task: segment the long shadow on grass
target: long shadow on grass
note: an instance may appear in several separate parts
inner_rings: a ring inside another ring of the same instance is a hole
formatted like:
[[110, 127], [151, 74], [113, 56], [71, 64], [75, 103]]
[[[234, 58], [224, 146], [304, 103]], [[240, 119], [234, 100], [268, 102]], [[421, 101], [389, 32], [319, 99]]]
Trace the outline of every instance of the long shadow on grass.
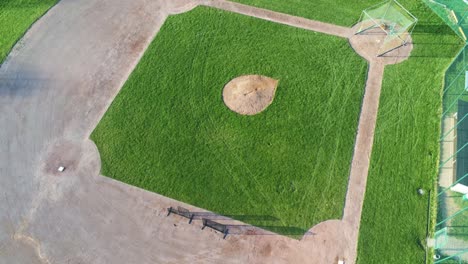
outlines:
[[417, 25], [413, 31], [413, 35], [424, 34], [429, 34], [448, 35], [453, 35], [453, 30], [449, 27], [445, 25], [435, 24], [417, 24]]
[[448, 40], [442, 40], [439, 38], [429, 37], [429, 35], [453, 35], [453, 30], [449, 27], [445, 25], [429, 24], [418, 24], [412, 33], [412, 37], [415, 48], [412, 53], [410, 57], [419, 58], [453, 58], [454, 55], [452, 49], [446, 48], [449, 47], [459, 46], [463, 41], [445, 42]]
[[[436, 38], [430, 38], [424, 37], [426, 42], [418, 40], [418, 34], [422, 35], [422, 32], [418, 33], [413, 32], [412, 37], [414, 47], [410, 57], [415, 58], [453, 58], [454, 54], [453, 55], [452, 49], [447, 49], [448, 46], [460, 46], [460, 42], [443, 42]], [[384, 31], [366, 31], [368, 32], [358, 33], [361, 35], [385, 35]], [[400, 57], [397, 52], [389, 52], [381, 56], [383, 57]], [[398, 51], [397, 47], [394, 51]], [[450, 28], [447, 29], [451, 30]], [[429, 40], [429, 42], [426, 41]]]
[[446, 47], [451, 46], [457, 46], [460, 44], [452, 43], [428, 43], [414, 42], [414, 46], [415, 46], [411, 54], [411, 58], [453, 58], [454, 54], [453, 55], [452, 49]]
[[263, 226], [241, 225], [226, 225], [229, 230], [229, 234], [234, 235], [276, 235], [280, 234], [285, 235], [296, 237], [297, 236], [315, 235], [315, 234], [307, 230], [297, 227], [272, 226]]
[[213, 220], [230, 220], [235, 219], [241, 221], [278, 221], [279, 219], [275, 217], [267, 215], [219, 215], [214, 213], [206, 212], [192, 212], [193, 214], [193, 219], [197, 219], [200, 220], [203, 218]]
[[[282, 235], [291, 236], [298, 239], [306, 235], [313, 235], [313, 233], [306, 230], [302, 228], [297, 227], [281, 226], [258, 224], [253, 225], [243, 224], [233, 224], [223, 223], [229, 230], [229, 235]], [[193, 220], [200, 220], [204, 219], [215, 220], [221, 220], [230, 221], [235, 220], [253, 222], [251, 221], [272, 222], [279, 221], [279, 219], [273, 216], [267, 215], [220, 215], [215, 213], [207, 212], [191, 212], [193, 215]]]

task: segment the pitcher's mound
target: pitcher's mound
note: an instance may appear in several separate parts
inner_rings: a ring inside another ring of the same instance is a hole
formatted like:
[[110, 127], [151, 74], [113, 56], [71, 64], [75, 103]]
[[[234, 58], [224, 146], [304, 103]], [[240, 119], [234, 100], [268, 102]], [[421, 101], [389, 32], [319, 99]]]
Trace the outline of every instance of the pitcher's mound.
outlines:
[[263, 111], [272, 103], [276, 90], [279, 81], [265, 76], [257, 75], [245, 75], [235, 78], [226, 84], [223, 91], [223, 100], [227, 107], [233, 111], [243, 115], [254, 115]]

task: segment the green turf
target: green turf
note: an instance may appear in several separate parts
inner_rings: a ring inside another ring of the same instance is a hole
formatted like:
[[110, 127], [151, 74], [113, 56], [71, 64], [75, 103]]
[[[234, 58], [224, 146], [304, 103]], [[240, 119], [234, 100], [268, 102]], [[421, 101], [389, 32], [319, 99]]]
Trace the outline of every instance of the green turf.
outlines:
[[[295, 28], [207, 7], [200, 7], [190, 12], [169, 18], [91, 136], [98, 146], [102, 161], [102, 173], [113, 178], [210, 210], [286, 234], [299, 229], [301, 233], [323, 220], [341, 218], [354, 142], [365, 82], [367, 63], [354, 53], [345, 39]], [[262, 74], [279, 80], [279, 85], [274, 102], [263, 113], [253, 116], [242, 116], [229, 110], [222, 101], [222, 88], [230, 79], [245, 74]], [[275, 222], [261, 219], [276, 218]]]
[[[419, 19], [413, 35], [414, 49], [411, 58], [402, 64], [386, 67], [377, 123], [374, 145], [368, 179], [359, 238], [358, 262], [363, 264], [378, 263], [423, 263], [425, 255], [420, 242], [426, 235], [427, 197], [419, 197], [415, 194], [418, 187], [433, 189], [438, 169], [439, 145], [443, 76], [445, 70], [463, 45], [460, 40], [448, 26], [420, 0], [403, 0], [399, 2]], [[382, 1], [367, 0], [363, 1], [290, 0], [278, 1], [256, 0], [237, 0], [237, 1], [291, 14], [341, 25], [350, 26], [358, 21], [361, 10]]]
[[264, 8], [279, 12], [286, 13], [307, 18], [345, 26], [351, 26], [357, 23], [362, 11], [363, 10], [373, 5], [383, 2], [382, 0], [303, 0], [283, 0], [279, 1], [265, 0], [234, 0], [232, 1], [257, 7]]
[[438, 171], [440, 124], [440, 116], [442, 112], [442, 103], [443, 78], [445, 70], [463, 45], [451, 29], [447, 26], [420, 1], [401, 1], [419, 20], [413, 35], [414, 48], [411, 58], [402, 64], [387, 67], [385, 71], [375, 137], [362, 218], [358, 251], [359, 263], [424, 263], [425, 254], [423, 248], [424, 240], [426, 236], [427, 208], [427, 197], [419, 197], [415, 191], [421, 187], [427, 190], [434, 190], [434, 184]]
[[0, 0], [0, 64], [2, 63], [14, 45], [24, 34], [30, 26], [59, 0]]

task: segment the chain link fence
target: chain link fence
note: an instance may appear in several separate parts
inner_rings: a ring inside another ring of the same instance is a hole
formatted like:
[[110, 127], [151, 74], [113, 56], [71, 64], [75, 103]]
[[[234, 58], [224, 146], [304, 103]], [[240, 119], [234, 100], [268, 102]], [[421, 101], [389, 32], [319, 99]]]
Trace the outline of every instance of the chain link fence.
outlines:
[[439, 172], [437, 200], [437, 214], [435, 226], [434, 245], [434, 263], [468, 263], [468, 199], [464, 194], [468, 192], [468, 49], [466, 45], [446, 71], [443, 94], [443, 102], [441, 127]]

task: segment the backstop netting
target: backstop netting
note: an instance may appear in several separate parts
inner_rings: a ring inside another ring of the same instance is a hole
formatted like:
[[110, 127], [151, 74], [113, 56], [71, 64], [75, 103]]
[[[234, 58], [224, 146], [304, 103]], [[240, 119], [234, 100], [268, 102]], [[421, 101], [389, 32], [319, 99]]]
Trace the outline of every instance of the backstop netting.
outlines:
[[361, 34], [373, 28], [380, 28], [386, 35], [386, 36], [378, 52], [380, 56], [407, 43], [414, 28], [417, 22], [417, 18], [415, 17], [399, 3], [395, 0], [391, 0], [365, 9], [362, 13], [360, 19], [360, 26], [356, 34]]
[[446, 71], [444, 83], [441, 127], [439, 171], [437, 201], [437, 217], [435, 227], [435, 250], [434, 263], [468, 263], [468, 196], [464, 196], [468, 191], [468, 46], [465, 46]]
[[468, 1], [460, 0], [424, 0], [424, 1], [450, 28], [465, 41], [467, 41], [468, 27]]

